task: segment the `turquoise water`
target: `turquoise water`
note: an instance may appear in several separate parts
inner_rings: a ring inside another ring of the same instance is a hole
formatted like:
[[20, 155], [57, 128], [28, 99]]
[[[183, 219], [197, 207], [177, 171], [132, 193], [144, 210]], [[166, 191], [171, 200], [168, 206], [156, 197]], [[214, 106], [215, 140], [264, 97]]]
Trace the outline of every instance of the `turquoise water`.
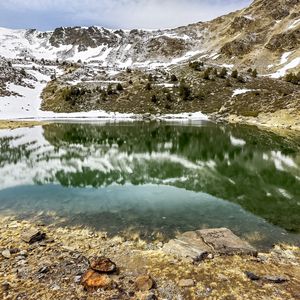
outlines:
[[279, 241], [298, 243], [300, 235], [300, 139], [296, 136], [285, 138], [248, 126], [217, 125], [212, 123], [174, 124], [137, 122], [137, 123], [102, 124], [77, 124], [63, 123], [12, 130], [0, 130], [0, 209], [3, 214], [14, 214], [21, 218], [27, 218], [38, 215], [55, 215], [63, 218], [66, 225], [81, 225], [107, 231], [111, 235], [133, 233], [137, 233], [143, 238], [148, 239], [173, 237], [177, 232], [212, 227], [228, 227], [257, 246], [265, 247]]

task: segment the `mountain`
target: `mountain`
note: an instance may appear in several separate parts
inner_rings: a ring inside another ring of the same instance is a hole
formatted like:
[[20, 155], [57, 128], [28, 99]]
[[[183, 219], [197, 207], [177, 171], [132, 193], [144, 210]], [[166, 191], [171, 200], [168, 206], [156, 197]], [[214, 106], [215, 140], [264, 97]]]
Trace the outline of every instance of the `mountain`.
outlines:
[[247, 8], [216, 19], [209, 22], [193, 24], [173, 29], [161, 30], [113, 30], [94, 26], [87, 28], [81, 27], [65, 28], [61, 27], [49, 32], [41, 32], [34, 29], [28, 30], [16, 30], [0, 29], [0, 55], [9, 58], [19, 58], [26, 57], [40, 59], [62, 60], [96, 62], [109, 67], [119, 67], [157, 65], [165, 63], [178, 63], [187, 59], [199, 57], [217, 63], [226, 63], [231, 65], [258, 68], [259, 72], [267, 74], [282, 70], [273, 76], [280, 77], [284, 72], [283, 68], [292, 69], [299, 66], [300, 62], [300, 0], [256, 0]]
[[26, 30], [16, 30], [0, 28], [0, 119], [19, 118], [41, 118], [66, 117], [60, 113], [76, 113], [68, 117], [78, 117], [78, 113], [85, 113], [85, 117], [92, 116], [98, 118], [112, 116], [105, 112], [111, 112], [160, 115], [165, 114], [200, 112], [218, 117], [240, 121], [239, 117], [260, 119], [261, 123], [284, 125], [289, 128], [300, 129], [300, 0], [255, 0], [249, 7], [212, 20], [208, 22], [201, 22], [172, 29], [158, 30], [115, 30], [98, 27], [61, 27], [52, 31], [42, 32], [34, 29]]

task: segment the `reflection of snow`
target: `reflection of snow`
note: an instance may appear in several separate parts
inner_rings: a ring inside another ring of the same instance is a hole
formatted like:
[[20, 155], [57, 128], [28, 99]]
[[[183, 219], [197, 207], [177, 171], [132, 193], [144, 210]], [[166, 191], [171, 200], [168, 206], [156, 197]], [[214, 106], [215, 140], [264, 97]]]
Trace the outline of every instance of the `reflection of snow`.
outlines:
[[279, 151], [272, 151], [271, 153], [273, 161], [274, 161], [276, 169], [281, 170], [285, 170], [284, 166], [286, 166], [292, 168], [297, 168], [297, 166], [293, 159], [284, 155]]
[[242, 146], [246, 145], [246, 141], [245, 141], [241, 139], [235, 138], [235, 137], [231, 135], [230, 138], [231, 144], [234, 146]]

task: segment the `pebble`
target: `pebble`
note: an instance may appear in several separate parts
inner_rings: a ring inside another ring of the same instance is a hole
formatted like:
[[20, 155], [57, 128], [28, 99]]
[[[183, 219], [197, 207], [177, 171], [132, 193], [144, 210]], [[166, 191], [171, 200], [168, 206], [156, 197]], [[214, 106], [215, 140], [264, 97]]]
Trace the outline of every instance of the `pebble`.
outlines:
[[9, 259], [11, 258], [11, 255], [10, 250], [6, 249], [3, 251], [1, 252], [3, 253], [1, 253], [4, 258]]
[[135, 282], [136, 289], [142, 291], [147, 291], [153, 288], [154, 284], [154, 282], [152, 278], [148, 275], [143, 275], [138, 277]]
[[193, 287], [195, 284], [194, 280], [190, 279], [183, 279], [178, 282], [179, 287]]

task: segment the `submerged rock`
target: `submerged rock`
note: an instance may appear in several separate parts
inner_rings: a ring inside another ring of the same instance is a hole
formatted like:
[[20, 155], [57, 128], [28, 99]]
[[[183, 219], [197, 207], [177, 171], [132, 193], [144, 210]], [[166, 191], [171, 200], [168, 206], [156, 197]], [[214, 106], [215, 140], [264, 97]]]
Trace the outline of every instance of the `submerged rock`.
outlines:
[[110, 273], [115, 272], [117, 268], [115, 263], [110, 260], [109, 258], [101, 257], [95, 257], [90, 260], [90, 266], [92, 270], [103, 273]]
[[172, 254], [179, 257], [190, 258], [194, 261], [200, 261], [208, 257], [213, 257], [214, 254], [225, 255], [232, 255], [236, 254], [243, 255], [251, 255], [256, 256], [257, 252], [255, 248], [232, 233], [232, 231], [226, 228], [221, 228], [217, 229], [207, 229], [184, 233], [177, 236], [176, 239], [171, 240], [163, 246], [163, 250], [165, 253]]
[[31, 244], [40, 241], [44, 240], [46, 236], [46, 234], [36, 229], [30, 229], [29, 231], [23, 232], [22, 236], [21, 234], [21, 239], [25, 242]]

